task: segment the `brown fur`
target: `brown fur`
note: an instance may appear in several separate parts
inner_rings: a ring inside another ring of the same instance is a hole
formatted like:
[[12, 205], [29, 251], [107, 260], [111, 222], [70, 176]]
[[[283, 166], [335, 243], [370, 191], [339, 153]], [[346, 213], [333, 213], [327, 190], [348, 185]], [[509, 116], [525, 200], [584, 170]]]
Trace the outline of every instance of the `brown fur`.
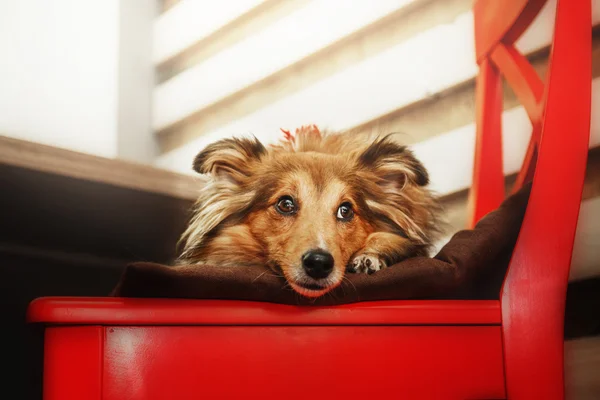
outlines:
[[[184, 246], [179, 262], [184, 263], [210, 264], [235, 267], [255, 264], [268, 265], [282, 274], [296, 291], [307, 296], [318, 296], [339, 285], [347, 268], [354, 272], [372, 272], [411, 256], [425, 255], [437, 232], [439, 207], [434, 197], [426, 188], [428, 177], [426, 170], [409, 150], [395, 142], [391, 136], [377, 137], [349, 134], [321, 134], [315, 126], [298, 130], [296, 136], [268, 149], [255, 139], [225, 139], [208, 146], [195, 158], [194, 169], [203, 175], [204, 185], [188, 228], [182, 236]], [[301, 258], [305, 251], [323, 247], [334, 257], [334, 272], [319, 284], [324, 290], [310, 290], [302, 285], [314, 283], [302, 271]], [[281, 196], [290, 196], [297, 202], [298, 212], [294, 215], [283, 215], [274, 208]], [[344, 202], [351, 203], [355, 216], [347, 222], [336, 219], [337, 208]]]

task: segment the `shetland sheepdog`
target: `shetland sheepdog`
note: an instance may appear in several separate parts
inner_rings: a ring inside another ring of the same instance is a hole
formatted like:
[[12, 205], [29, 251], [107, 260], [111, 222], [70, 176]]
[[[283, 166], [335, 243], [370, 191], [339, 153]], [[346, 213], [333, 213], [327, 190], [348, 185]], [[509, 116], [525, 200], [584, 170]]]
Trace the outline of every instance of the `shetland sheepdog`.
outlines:
[[303, 296], [316, 297], [323, 295], [341, 283], [345, 273], [373, 273], [409, 257], [426, 255], [438, 232], [439, 203], [427, 187], [429, 180], [427, 171], [410, 150], [395, 141], [393, 135], [379, 136], [320, 132], [315, 125], [296, 130], [295, 135], [285, 132], [287, 138], [278, 144], [266, 147], [254, 138], [240, 138], [224, 139], [209, 145], [196, 156], [192, 168], [201, 175], [203, 186], [189, 225], [181, 238], [182, 251], [177, 263], [215, 265], [238, 268], [258, 264], [268, 266], [284, 277], [291, 288]]

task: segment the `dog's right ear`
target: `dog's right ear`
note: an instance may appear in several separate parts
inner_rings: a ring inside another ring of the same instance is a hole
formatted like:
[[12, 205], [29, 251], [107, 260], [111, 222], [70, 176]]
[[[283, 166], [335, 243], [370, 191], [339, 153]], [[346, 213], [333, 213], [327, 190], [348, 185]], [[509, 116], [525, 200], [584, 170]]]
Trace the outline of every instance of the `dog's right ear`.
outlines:
[[255, 138], [232, 138], [218, 141], [209, 145], [194, 158], [193, 169], [200, 174], [211, 174], [216, 177], [223, 178], [238, 182], [249, 175], [251, 168], [251, 164], [260, 160], [267, 152], [266, 148]]
[[419, 186], [426, 186], [429, 182], [428, 172], [420, 161], [414, 156], [412, 152], [405, 147], [391, 140], [391, 135], [387, 135], [377, 140], [366, 149], [363, 153], [358, 156], [359, 163], [363, 166], [371, 168], [386, 184], [392, 184], [402, 188], [407, 180]]

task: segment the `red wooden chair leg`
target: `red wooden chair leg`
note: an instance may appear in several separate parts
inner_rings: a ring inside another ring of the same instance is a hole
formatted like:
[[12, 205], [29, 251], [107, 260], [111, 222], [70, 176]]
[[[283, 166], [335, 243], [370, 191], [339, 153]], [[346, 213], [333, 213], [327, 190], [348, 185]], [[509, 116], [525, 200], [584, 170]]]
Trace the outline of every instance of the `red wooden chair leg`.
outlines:
[[502, 305], [506, 378], [508, 399], [564, 399], [563, 324], [566, 291], [584, 179], [589, 142], [591, 101], [591, 1], [558, 0], [554, 43], [551, 55], [546, 107], [535, 175], [528, 207], [501, 296]]
[[472, 189], [470, 193], [469, 203], [470, 207], [470, 218], [469, 226], [473, 227], [484, 215], [498, 207], [504, 198], [504, 180], [503, 176], [501, 124], [502, 102], [502, 85], [500, 73], [490, 61], [484, 61], [481, 65], [477, 81], [477, 90], [476, 94], [477, 106], [477, 123], [475, 157]]

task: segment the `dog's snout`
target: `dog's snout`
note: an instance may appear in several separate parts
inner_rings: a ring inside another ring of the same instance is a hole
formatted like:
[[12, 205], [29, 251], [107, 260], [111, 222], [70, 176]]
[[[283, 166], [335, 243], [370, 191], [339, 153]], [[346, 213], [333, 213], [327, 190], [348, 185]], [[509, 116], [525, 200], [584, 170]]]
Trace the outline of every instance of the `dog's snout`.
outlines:
[[315, 250], [311, 250], [304, 254], [302, 258], [302, 264], [307, 275], [315, 279], [319, 279], [327, 277], [332, 272], [334, 265], [334, 260], [332, 254], [320, 249]]

